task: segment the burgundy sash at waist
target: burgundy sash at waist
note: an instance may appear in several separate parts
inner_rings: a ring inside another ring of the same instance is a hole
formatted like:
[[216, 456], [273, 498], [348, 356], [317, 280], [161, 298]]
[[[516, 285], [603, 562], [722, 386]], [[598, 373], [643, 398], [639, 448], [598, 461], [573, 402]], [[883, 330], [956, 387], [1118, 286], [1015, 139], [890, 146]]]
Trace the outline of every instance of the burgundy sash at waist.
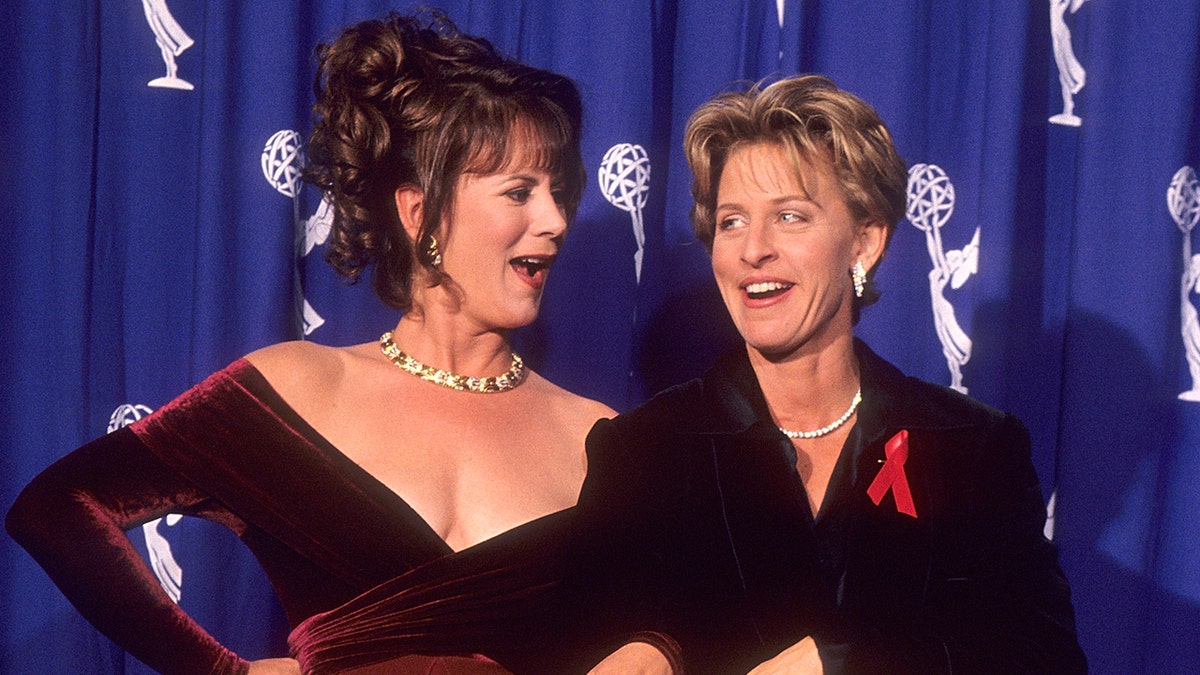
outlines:
[[342, 675], [511, 675], [509, 671], [495, 662], [482, 656], [470, 657], [407, 655], [359, 668], [352, 668], [340, 671]]
[[[561, 577], [562, 555], [570, 509], [535, 520], [463, 551], [437, 559], [379, 585], [335, 609], [315, 615], [300, 623], [288, 637], [292, 652], [305, 673], [448, 673], [459, 674], [520, 672], [518, 666], [548, 647], [543, 639], [552, 621], [554, 591]], [[413, 655], [456, 658], [426, 659], [401, 659]]]

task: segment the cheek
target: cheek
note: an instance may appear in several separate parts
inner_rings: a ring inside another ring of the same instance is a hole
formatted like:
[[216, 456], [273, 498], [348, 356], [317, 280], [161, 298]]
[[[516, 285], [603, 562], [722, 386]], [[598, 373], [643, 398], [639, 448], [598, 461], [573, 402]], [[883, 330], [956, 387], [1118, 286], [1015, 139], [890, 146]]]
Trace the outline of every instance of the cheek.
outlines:
[[731, 246], [714, 243], [710, 258], [711, 267], [715, 277], [720, 280], [734, 269], [735, 260], [731, 260]]
[[789, 257], [792, 262], [792, 266], [799, 271], [824, 276], [836, 276], [844, 272], [848, 275], [854, 260], [854, 247], [850, 241], [839, 242], [823, 242], [812, 246], [798, 247], [792, 251]]

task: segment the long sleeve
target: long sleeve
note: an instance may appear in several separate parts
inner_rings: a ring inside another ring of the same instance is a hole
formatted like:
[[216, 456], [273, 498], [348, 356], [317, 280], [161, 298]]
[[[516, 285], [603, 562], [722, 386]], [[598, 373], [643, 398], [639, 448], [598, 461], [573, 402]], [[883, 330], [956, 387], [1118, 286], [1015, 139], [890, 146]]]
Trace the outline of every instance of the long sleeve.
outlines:
[[1057, 561], [1057, 548], [1043, 536], [1046, 512], [1038, 479], [1030, 458], [1030, 441], [1027, 431], [1014, 416], [1006, 415], [998, 431], [990, 436], [978, 458], [979, 525], [973, 532], [989, 563], [980, 584], [990, 596], [986, 611], [995, 613], [991, 629], [975, 640], [967, 639], [947, 645], [953, 670], [988, 669], [1002, 662], [1012, 672], [1076, 673], [1087, 672], [1086, 661], [1077, 640], [1068, 583]]
[[658, 566], [651, 564], [653, 553], [647, 549], [638, 529], [653, 522], [643, 513], [641, 480], [611, 421], [600, 420], [588, 436], [588, 476], [581, 493], [563, 595], [571, 619], [563, 627], [573, 634], [570, 639], [582, 661], [575, 667], [586, 668], [614, 651], [640, 631], [651, 631], [659, 628], [654, 618], [656, 584], [651, 581]]
[[217, 642], [169, 598], [125, 534], [126, 530], [168, 513], [200, 515], [237, 527], [233, 518], [214, 507], [210, 499], [154, 456], [128, 427], [89, 443], [50, 466], [25, 487], [6, 517], [8, 531], [37, 561], [82, 615], [120, 646], [152, 668], [165, 673], [246, 673], [249, 665]]
[[587, 438], [588, 474], [577, 508], [563, 596], [569, 606], [567, 628], [572, 632], [571, 643], [580, 660], [573, 665], [584, 670], [626, 643], [645, 642], [657, 648], [669, 661], [673, 672], [684, 673], [681, 648], [669, 631], [668, 604], [660, 595], [663, 589], [661, 553], [657, 549], [656, 490], [633, 450], [626, 446], [616, 425], [609, 420], [599, 420]]
[[[598, 423], [588, 439], [588, 474], [579, 502], [577, 573], [579, 630], [593, 642], [638, 630], [659, 631], [674, 639], [687, 672], [744, 672], [810, 635], [816, 642], [827, 673], [945, 673], [976, 672], [1083, 673], [1087, 666], [1075, 633], [1069, 590], [1052, 543], [1044, 537], [1045, 507], [1031, 458], [1029, 435], [1018, 419], [943, 388], [907, 377], [860, 345], [863, 402], [817, 519], [807, 510], [787, 442], [774, 428], [744, 351], [722, 360], [698, 383], [674, 388], [611, 421]], [[878, 502], [867, 489], [887, 462], [887, 443], [903, 430], [908, 443], [904, 470], [917, 513], [897, 507], [893, 488]]]

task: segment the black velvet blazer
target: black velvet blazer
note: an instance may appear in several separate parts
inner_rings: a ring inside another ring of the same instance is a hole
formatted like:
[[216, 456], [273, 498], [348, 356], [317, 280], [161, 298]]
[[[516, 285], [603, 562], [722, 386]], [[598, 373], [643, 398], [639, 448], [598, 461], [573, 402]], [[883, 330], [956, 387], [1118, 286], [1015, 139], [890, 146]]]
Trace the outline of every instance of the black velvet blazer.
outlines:
[[[701, 378], [666, 391], [635, 410], [597, 424], [588, 440], [589, 471], [578, 509], [578, 536], [566, 589], [577, 617], [570, 626], [592, 659], [636, 631], [658, 631], [674, 639], [687, 672], [742, 673], [810, 634], [815, 638], [827, 673], [1085, 672], [1086, 662], [1077, 642], [1068, 585], [1058, 565], [1054, 546], [1044, 538], [1045, 506], [1030, 458], [1029, 435], [1018, 420], [948, 389], [907, 377], [858, 341], [863, 400], [816, 519], [810, 511], [790, 441], [775, 428], [744, 349], [734, 350]], [[885, 444], [908, 433], [904, 477], [912, 496], [911, 509], [898, 504], [892, 488], [876, 503], [867, 492], [886, 462]]]

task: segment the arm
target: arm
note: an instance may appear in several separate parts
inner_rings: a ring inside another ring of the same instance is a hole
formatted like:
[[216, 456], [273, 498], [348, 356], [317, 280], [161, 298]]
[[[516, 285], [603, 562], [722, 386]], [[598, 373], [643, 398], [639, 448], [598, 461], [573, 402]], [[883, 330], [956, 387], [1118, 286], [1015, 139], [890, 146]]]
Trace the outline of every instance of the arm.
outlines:
[[214, 640], [168, 597], [123, 531], [170, 512], [200, 515], [213, 505], [207, 496], [160, 462], [127, 427], [87, 444], [47, 468], [24, 489], [7, 515], [6, 526], [11, 536], [33, 556], [81, 614], [116, 643], [152, 668], [167, 673], [246, 673], [249, 665]]
[[748, 675], [822, 675], [824, 670], [815, 641], [812, 637], [807, 637], [769, 660], [752, 669]]
[[1069, 585], [1057, 561], [1057, 548], [1043, 536], [1047, 510], [1031, 459], [1029, 433], [1016, 418], [1008, 414], [977, 458], [980, 497], [975, 515], [980, 524], [973, 530], [984, 553], [981, 578], [984, 606], [995, 612], [984, 631], [947, 644], [948, 659], [956, 671], [963, 667], [991, 668], [1004, 663], [1014, 672], [1082, 673], [1088, 668], [1075, 632]]
[[661, 586], [651, 530], [653, 504], [646, 477], [611, 420], [599, 420], [587, 438], [588, 474], [581, 492], [567, 576], [563, 586], [571, 641], [575, 649], [597, 674], [612, 672], [681, 672], [678, 644], [662, 631], [657, 591]]

